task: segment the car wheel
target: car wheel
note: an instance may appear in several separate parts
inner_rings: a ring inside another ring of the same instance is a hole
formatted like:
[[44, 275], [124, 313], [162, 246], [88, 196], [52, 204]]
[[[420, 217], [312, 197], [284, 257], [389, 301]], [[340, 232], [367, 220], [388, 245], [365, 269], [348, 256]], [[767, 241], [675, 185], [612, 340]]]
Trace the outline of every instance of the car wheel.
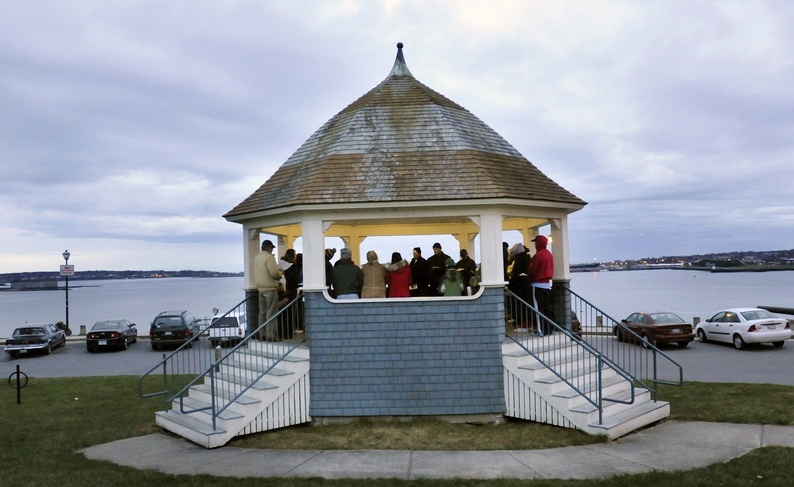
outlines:
[[651, 341], [646, 333], [642, 333], [641, 337], [642, 339], [642, 346], [645, 348], [650, 348], [650, 344], [651, 345], [655, 344]]
[[52, 348], [51, 343], [48, 343], [45, 349], [45, 353], [46, 355], [50, 355], [52, 351]]
[[682, 348], [686, 348], [688, 346], [689, 342], [685, 341], [680, 341], [682, 342], [678, 342], [679, 347]]
[[18, 356], [18, 352], [9, 352], [9, 355], [11, 359], [14, 359]]
[[735, 348], [740, 350], [745, 348], [745, 343], [741, 336], [739, 334], [735, 334], [733, 338], [733, 343], [735, 347]]
[[121, 349], [123, 350], [127, 350], [128, 346], [128, 342], [126, 337], [125, 337], [122, 342]]
[[94, 349], [92, 347], [88, 346], [86, 348], [88, 353], [93, 353], [94, 351]]
[[773, 346], [779, 348], [784, 346], [785, 342], [786, 341], [776, 341], [778, 342], [773, 342]]
[[152, 350], [158, 350], [159, 346], [153, 343], [151, 345]]
[[707, 340], [705, 332], [701, 329], [699, 329], [697, 333], [697, 337], [700, 342], [702, 343], [706, 343], [708, 340]]
[[619, 330], [617, 330], [616, 333], [617, 338], [618, 342], [624, 342], [624, 338], [623, 333]]

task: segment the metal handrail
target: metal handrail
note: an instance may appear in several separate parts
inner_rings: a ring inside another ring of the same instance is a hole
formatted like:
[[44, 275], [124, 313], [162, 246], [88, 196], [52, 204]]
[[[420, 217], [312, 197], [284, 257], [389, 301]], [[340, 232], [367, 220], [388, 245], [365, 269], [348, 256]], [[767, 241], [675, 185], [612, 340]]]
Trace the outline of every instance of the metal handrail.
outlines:
[[[656, 346], [630, 329], [624, 324], [616, 320], [570, 289], [566, 289], [572, 312], [580, 322], [582, 333], [588, 343], [632, 377], [637, 383], [650, 392], [653, 400], [657, 399], [658, 385], [682, 386], [683, 380], [683, 367]], [[622, 335], [643, 346], [624, 345], [616, 339], [618, 329]]]
[[[559, 325], [511, 291], [506, 289], [508, 321], [519, 327], [512, 333], [506, 335], [599, 411], [599, 424], [603, 423], [604, 402], [627, 404], [634, 403], [636, 396], [633, 378], [601, 353], [570, 330]], [[604, 396], [602, 392], [604, 366], [612, 370], [628, 382], [631, 396], [626, 400]], [[541, 340], [537, 340], [537, 328], [544, 325], [552, 330], [552, 334]], [[593, 381], [586, 377], [594, 372], [597, 380]], [[576, 350], [584, 351], [584, 356], [576, 356]], [[578, 373], [566, 374], [564, 369]], [[550, 354], [550, 358], [544, 358], [544, 354]]]
[[[291, 301], [268, 320], [225, 351], [221, 347], [202, 346], [198, 338], [227, 317], [235, 317], [244, 323], [246, 307], [251, 296], [224, 314], [217, 317], [190, 342], [183, 345], [162, 360], [139, 378], [139, 397], [164, 396], [164, 411], [172, 403], [178, 400], [180, 413], [188, 414], [211, 409], [213, 430], [217, 429], [216, 418], [268, 373], [290, 353], [304, 342], [302, 335], [303, 314], [302, 295]], [[210, 386], [211, 405], [204, 407], [193, 407], [185, 405], [185, 398], [191, 388], [203, 381]], [[268, 327], [273, 327], [275, 332], [288, 336], [301, 335], [298, 340], [290, 339], [287, 346], [273, 342], [257, 342], [257, 338], [263, 335]], [[144, 393], [143, 381], [162, 368], [163, 383], [162, 389], [155, 392]], [[192, 376], [191, 380], [176, 380], [180, 376]], [[229, 371], [219, 374], [222, 366]], [[219, 404], [218, 397], [224, 397], [223, 404]], [[171, 387], [174, 382], [179, 385]], [[177, 391], [172, 393], [168, 389]]]

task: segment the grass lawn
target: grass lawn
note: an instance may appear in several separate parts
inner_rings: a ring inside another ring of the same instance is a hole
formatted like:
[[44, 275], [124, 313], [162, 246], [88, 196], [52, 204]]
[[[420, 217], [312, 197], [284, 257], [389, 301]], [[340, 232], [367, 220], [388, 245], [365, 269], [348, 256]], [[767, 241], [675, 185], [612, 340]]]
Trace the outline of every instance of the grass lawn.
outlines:
[[[154, 413], [161, 405], [157, 399], [138, 399], [136, 377], [33, 379], [22, 392], [22, 405], [16, 405], [16, 392], [7, 385], [0, 390], [0, 485], [19, 486], [105, 486], [126, 484], [132, 486], [263, 486], [459, 486], [650, 486], [742, 486], [747, 485], [794, 486], [794, 448], [763, 448], [727, 463], [681, 473], [656, 473], [617, 476], [603, 481], [515, 480], [465, 481], [461, 480], [439, 481], [284, 479], [237, 479], [206, 476], [172, 475], [123, 467], [107, 462], [88, 460], [76, 451], [83, 447], [155, 432]], [[274, 448], [331, 448], [364, 449], [376, 446], [381, 449], [470, 449], [475, 445], [481, 449], [524, 449], [583, 444], [604, 441], [574, 431], [523, 422], [509, 422], [503, 425], [457, 425], [421, 421], [414, 423], [363, 423], [344, 426], [291, 428], [235, 440], [239, 446]], [[751, 384], [686, 383], [682, 388], [664, 388], [660, 396], [672, 403], [672, 419], [794, 425], [794, 387]]]

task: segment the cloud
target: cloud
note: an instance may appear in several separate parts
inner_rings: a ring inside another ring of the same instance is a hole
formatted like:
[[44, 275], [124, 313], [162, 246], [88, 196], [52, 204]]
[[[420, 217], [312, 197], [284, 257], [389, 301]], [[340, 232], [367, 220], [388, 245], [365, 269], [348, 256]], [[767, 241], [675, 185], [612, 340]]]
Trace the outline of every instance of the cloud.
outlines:
[[240, 228], [220, 217], [256, 189], [324, 122], [385, 78], [391, 68], [397, 40], [404, 42], [408, 66], [419, 80], [470, 110], [504, 137], [551, 178], [590, 204], [570, 218], [572, 262], [721, 250], [789, 248], [794, 229], [790, 188], [794, 134], [794, 63], [792, 59], [794, 6], [779, 2], [667, 2], [415, 1], [258, 2], [252, 1], [194, 3], [8, 2], [0, 6], [0, 171], [0, 225], [6, 236], [0, 247], [0, 272], [49, 269], [66, 246], [98, 268], [148, 267], [241, 270]]

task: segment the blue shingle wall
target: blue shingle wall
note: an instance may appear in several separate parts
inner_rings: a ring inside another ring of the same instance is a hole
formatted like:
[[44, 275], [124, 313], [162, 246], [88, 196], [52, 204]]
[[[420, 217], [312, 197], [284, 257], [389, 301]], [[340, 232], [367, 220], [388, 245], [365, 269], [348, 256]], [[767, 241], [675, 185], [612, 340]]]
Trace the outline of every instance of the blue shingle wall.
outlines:
[[306, 334], [311, 353], [310, 382], [311, 386], [310, 415], [317, 417], [333, 417], [403, 415], [448, 415], [501, 413], [505, 412], [501, 349], [504, 332], [504, 293], [502, 288], [488, 289], [476, 300], [443, 300], [423, 301], [404, 299], [375, 302], [366, 300], [341, 303], [330, 303], [319, 293], [306, 293]]

